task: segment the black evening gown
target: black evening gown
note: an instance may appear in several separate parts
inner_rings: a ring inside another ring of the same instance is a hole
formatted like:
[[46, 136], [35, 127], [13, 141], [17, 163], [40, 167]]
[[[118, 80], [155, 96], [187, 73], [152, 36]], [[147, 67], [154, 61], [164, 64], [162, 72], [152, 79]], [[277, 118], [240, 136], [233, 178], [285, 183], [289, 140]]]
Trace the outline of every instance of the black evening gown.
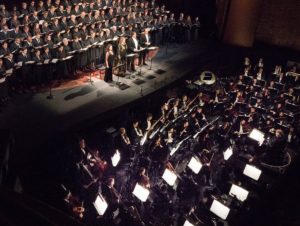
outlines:
[[110, 54], [109, 53], [108, 62], [108, 66], [110, 67], [106, 68], [104, 80], [106, 82], [112, 82], [112, 78], [113, 68], [114, 55]]

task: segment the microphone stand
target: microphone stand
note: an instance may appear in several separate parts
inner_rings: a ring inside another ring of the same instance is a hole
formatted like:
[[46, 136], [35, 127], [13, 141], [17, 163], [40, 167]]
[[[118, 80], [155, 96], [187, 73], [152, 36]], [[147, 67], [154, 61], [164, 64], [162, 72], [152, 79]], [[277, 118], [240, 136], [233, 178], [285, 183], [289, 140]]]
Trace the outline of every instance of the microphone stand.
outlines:
[[49, 96], [48, 94], [47, 99], [51, 100], [52, 99], [54, 98], [52, 94], [52, 82], [50, 82], [49, 89]]

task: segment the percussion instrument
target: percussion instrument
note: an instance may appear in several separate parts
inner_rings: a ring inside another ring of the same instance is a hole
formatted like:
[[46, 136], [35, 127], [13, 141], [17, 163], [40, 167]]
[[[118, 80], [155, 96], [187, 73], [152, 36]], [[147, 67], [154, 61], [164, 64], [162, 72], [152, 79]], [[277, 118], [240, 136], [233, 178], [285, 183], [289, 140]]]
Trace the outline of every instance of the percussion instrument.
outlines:
[[209, 85], [211, 85], [215, 84], [216, 80], [216, 76], [213, 72], [209, 71], [205, 71], [203, 72], [202, 72], [200, 76], [200, 80], [203, 84], [211, 86]]

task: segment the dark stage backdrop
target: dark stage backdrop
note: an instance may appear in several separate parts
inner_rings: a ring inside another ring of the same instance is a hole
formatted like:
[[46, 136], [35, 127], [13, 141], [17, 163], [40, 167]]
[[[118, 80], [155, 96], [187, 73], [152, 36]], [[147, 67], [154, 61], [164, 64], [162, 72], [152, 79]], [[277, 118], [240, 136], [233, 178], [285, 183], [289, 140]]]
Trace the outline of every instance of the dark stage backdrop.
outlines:
[[263, 0], [261, 11], [261, 15], [259, 21], [256, 33], [256, 40], [271, 44], [287, 47], [295, 49], [300, 50], [300, 0]]

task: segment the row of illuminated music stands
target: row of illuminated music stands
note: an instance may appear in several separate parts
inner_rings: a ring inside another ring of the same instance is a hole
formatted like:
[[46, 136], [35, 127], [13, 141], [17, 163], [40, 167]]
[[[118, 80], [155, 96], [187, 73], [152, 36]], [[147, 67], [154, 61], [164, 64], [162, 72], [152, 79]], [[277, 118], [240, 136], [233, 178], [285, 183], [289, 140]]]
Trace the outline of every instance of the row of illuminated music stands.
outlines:
[[[223, 220], [226, 220], [230, 212], [230, 208], [221, 202], [216, 199], [214, 199], [210, 207], [210, 211], [214, 214], [219, 217]], [[230, 196], [234, 197], [243, 203], [246, 200], [249, 194], [249, 191], [235, 184], [232, 184], [229, 193]], [[132, 192], [141, 202], [146, 202], [151, 191], [138, 183], [137, 182]], [[256, 181], [258, 181], [261, 175], [262, 171], [254, 166], [247, 163], [243, 171], [243, 174]], [[93, 203], [99, 215], [103, 216], [105, 212], [108, 207], [108, 204], [105, 199], [101, 194], [98, 194], [94, 203]], [[197, 174], [202, 170], [203, 165], [197, 156], [192, 156], [187, 166], [193, 173]], [[177, 176], [175, 172], [167, 168], [166, 168], [161, 178], [170, 186], [174, 186], [177, 180]], [[265, 138], [264, 137], [264, 133], [254, 128], [248, 137], [258, 142], [261, 146]], [[224, 160], [228, 161], [233, 154], [233, 147], [228, 147], [223, 153]], [[111, 160], [114, 167], [117, 166], [121, 158], [119, 151], [117, 150]], [[194, 226], [187, 218], [183, 225], [184, 226]]]

